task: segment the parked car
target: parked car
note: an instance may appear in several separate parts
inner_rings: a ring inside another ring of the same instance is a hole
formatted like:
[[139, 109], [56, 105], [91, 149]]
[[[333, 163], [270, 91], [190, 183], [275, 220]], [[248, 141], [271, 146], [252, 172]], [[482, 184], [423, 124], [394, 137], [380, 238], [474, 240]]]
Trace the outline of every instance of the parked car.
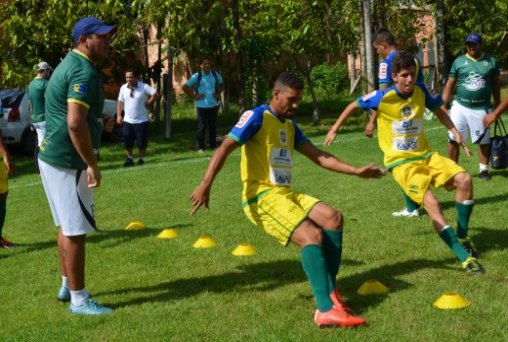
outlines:
[[[3, 110], [3, 115], [0, 114], [0, 127], [6, 144], [11, 145], [17, 145], [21, 147], [22, 151], [28, 155], [33, 155], [37, 142], [37, 138], [35, 130], [31, 127], [31, 120], [29, 108], [29, 102], [27, 92], [18, 88], [8, 89], [0, 90], [0, 99]], [[122, 126], [116, 124], [116, 101], [107, 99], [104, 104], [103, 116], [104, 124], [104, 135], [115, 142], [122, 141]]]
[[26, 91], [15, 88], [14, 89], [0, 90], [0, 99], [3, 110], [3, 116], [0, 111], [0, 128], [6, 144], [11, 145], [15, 144], [20, 145], [24, 153], [29, 154], [33, 154], [37, 141], [36, 132], [31, 127], [31, 120], [30, 116], [28, 96]]

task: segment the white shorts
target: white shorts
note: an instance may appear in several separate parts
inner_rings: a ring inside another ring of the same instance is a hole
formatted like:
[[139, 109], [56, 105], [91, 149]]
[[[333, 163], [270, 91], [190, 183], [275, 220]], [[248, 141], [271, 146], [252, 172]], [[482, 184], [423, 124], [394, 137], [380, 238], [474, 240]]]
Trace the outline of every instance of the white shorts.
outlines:
[[61, 228], [64, 235], [69, 236], [85, 235], [96, 230], [94, 210], [94, 196], [93, 189], [88, 188], [86, 170], [80, 170], [61, 168], [50, 165], [39, 159], [39, 165], [41, 178], [50, 207], [55, 225]]
[[40, 148], [43, 139], [44, 137], [46, 125], [46, 121], [41, 121], [43, 122], [33, 123], [32, 124], [36, 130], [38, 141], [38, 145]]
[[[484, 127], [483, 122], [483, 118], [489, 113], [484, 109], [471, 109], [464, 106], [455, 101], [453, 101], [450, 111], [450, 118], [461, 135], [464, 141], [466, 141], [471, 133], [471, 142], [474, 144], [481, 144], [479, 145], [489, 144], [490, 140], [490, 133], [489, 129]], [[449, 130], [448, 135], [449, 141], [455, 141], [453, 134]]]

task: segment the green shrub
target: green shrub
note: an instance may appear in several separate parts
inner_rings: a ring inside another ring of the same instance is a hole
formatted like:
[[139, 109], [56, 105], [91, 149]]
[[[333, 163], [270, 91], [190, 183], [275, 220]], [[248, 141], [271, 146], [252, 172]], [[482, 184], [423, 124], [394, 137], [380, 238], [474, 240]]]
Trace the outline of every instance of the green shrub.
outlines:
[[346, 63], [339, 62], [333, 65], [326, 63], [318, 65], [312, 68], [311, 73], [311, 78], [317, 93], [327, 96], [340, 95], [345, 89], [349, 89], [348, 74], [348, 69]]

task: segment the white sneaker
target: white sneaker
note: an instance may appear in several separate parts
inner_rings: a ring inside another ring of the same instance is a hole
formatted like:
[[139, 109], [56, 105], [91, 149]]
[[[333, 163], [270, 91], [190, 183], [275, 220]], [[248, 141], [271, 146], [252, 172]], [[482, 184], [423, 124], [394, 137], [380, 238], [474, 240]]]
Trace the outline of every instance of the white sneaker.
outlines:
[[415, 209], [414, 211], [408, 211], [407, 208], [405, 208], [399, 211], [396, 211], [392, 213], [392, 216], [397, 217], [418, 217], [420, 216], [420, 212], [419, 209]]

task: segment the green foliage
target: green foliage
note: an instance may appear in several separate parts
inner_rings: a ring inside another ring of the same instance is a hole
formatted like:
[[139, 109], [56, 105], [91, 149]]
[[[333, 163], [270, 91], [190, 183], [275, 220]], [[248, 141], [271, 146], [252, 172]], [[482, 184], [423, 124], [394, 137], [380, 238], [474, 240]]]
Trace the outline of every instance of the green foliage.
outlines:
[[328, 97], [342, 93], [345, 90], [349, 88], [348, 68], [346, 64], [339, 62], [332, 65], [327, 63], [321, 64], [313, 67], [310, 74], [313, 84], [317, 91], [321, 91], [325, 97]]

